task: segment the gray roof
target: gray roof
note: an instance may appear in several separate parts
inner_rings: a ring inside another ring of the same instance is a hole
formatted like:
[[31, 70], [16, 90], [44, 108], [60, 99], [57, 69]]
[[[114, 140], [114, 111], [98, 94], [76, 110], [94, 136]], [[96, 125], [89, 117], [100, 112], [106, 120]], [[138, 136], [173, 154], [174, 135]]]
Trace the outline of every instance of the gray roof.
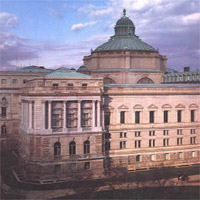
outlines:
[[21, 72], [28, 73], [26, 72], [39, 73], [40, 72], [44, 73], [47, 72], [45, 73], [53, 71], [52, 69], [47, 69], [42, 66], [27, 66], [29, 67], [24, 67], [16, 70], [15, 72]]
[[44, 77], [53, 78], [91, 78], [93, 77], [85, 74], [79, 73], [74, 70], [68, 69], [63, 67], [61, 68], [60, 68], [48, 74], [44, 75]]

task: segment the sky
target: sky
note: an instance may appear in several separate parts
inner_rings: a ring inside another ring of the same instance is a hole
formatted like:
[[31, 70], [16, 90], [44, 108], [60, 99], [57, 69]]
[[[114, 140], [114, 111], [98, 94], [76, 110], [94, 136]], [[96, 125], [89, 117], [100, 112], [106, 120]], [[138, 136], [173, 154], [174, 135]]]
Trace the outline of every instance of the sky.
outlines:
[[156, 49], [159, 49], [160, 54], [168, 56], [167, 67], [179, 71], [183, 71], [183, 67], [190, 66], [191, 70], [200, 69], [200, 0], [95, 0], [5, 0], [1, 0], [0, 13], [0, 46], [1, 70], [13, 70], [19, 67], [34, 65], [41, 66], [54, 69], [60, 67], [77, 68], [83, 64], [83, 56], [90, 55], [91, 49], [94, 49], [108, 40], [114, 33], [114, 27], [118, 19], [122, 17], [122, 11], [125, 7], [127, 11], [127, 15], [133, 22], [136, 27], [136, 34], [145, 42], [151, 45]]

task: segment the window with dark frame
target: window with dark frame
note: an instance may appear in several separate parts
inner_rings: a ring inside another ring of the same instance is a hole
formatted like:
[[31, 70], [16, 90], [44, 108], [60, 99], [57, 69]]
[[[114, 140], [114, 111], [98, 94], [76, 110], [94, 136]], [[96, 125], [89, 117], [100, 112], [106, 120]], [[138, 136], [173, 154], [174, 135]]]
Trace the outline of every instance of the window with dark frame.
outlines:
[[75, 155], [76, 153], [76, 143], [73, 141], [69, 143], [69, 155]]
[[194, 122], [195, 120], [195, 110], [191, 110], [191, 122]]
[[195, 144], [196, 142], [196, 137], [190, 137], [190, 144]]
[[149, 147], [155, 147], [155, 139], [150, 139], [149, 142]]
[[54, 145], [54, 156], [58, 156], [61, 155], [61, 146], [60, 142], [56, 142]]
[[149, 114], [149, 121], [150, 123], [154, 123], [154, 115], [155, 111], [150, 111]]
[[45, 104], [45, 129], [48, 129], [48, 111], [49, 113], [48, 108], [48, 101], [46, 101]]
[[140, 123], [140, 111], [135, 111], [135, 123], [138, 124]]
[[125, 149], [126, 147], [126, 141], [120, 141], [120, 149]]
[[141, 140], [135, 140], [135, 148], [140, 148], [141, 146]]
[[2, 118], [6, 118], [6, 107], [1, 107], [1, 114]]
[[84, 154], [89, 154], [90, 152], [90, 142], [88, 140], [84, 142]]
[[120, 114], [120, 123], [123, 124], [125, 123], [125, 111], [121, 111]]
[[85, 170], [89, 170], [90, 168], [90, 162], [85, 162], [84, 164], [84, 168]]
[[164, 140], [163, 138], [163, 146], [169, 146], [169, 138], [165, 138]]
[[184, 138], [177, 138], [177, 145], [182, 145], [183, 139]]
[[182, 115], [182, 110], [178, 110], [177, 113], [177, 122], [181, 122], [182, 121], [182, 117], [181, 113]]
[[108, 113], [105, 113], [105, 126], [111, 125], [110, 124], [110, 112], [106, 112]]
[[164, 111], [164, 123], [168, 123], [168, 111]]
[[1, 135], [4, 136], [8, 133], [7, 132], [6, 125], [5, 124], [1, 126]]
[[136, 162], [140, 162], [141, 161], [141, 157], [142, 156], [138, 155], [136, 157]]

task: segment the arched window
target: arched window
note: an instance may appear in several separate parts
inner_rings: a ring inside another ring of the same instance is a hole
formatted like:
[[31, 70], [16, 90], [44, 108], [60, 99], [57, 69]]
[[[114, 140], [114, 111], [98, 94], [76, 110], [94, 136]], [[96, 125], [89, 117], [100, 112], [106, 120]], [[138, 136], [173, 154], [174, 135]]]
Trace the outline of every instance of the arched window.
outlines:
[[137, 83], [138, 84], [154, 84], [154, 82], [150, 79], [146, 77], [145, 78], [141, 78]]
[[104, 83], [105, 84], [116, 84], [116, 82], [112, 79], [107, 77], [106, 78], [105, 77], [103, 81]]
[[71, 155], [75, 155], [76, 153], [76, 143], [73, 141], [69, 143], [69, 154]]
[[88, 140], [84, 142], [84, 154], [89, 154], [90, 152], [90, 142]]
[[54, 156], [58, 156], [61, 155], [61, 146], [60, 142], [56, 142], [54, 145]]
[[1, 135], [4, 136], [6, 135], [7, 130], [6, 129], [6, 125], [5, 124], [1, 126]]

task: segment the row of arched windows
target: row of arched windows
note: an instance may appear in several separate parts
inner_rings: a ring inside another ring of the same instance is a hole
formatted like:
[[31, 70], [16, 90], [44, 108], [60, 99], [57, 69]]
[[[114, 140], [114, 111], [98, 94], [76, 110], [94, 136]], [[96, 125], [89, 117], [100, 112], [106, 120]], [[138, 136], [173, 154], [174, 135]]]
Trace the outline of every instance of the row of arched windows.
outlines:
[[[75, 141], [71, 141], [69, 144], [69, 155], [75, 155], [76, 153], [76, 143]], [[60, 142], [56, 142], [54, 145], [54, 156], [58, 156], [61, 155], [61, 144]], [[83, 144], [83, 150], [84, 154], [89, 154], [90, 152], [90, 141], [86, 140]]]

